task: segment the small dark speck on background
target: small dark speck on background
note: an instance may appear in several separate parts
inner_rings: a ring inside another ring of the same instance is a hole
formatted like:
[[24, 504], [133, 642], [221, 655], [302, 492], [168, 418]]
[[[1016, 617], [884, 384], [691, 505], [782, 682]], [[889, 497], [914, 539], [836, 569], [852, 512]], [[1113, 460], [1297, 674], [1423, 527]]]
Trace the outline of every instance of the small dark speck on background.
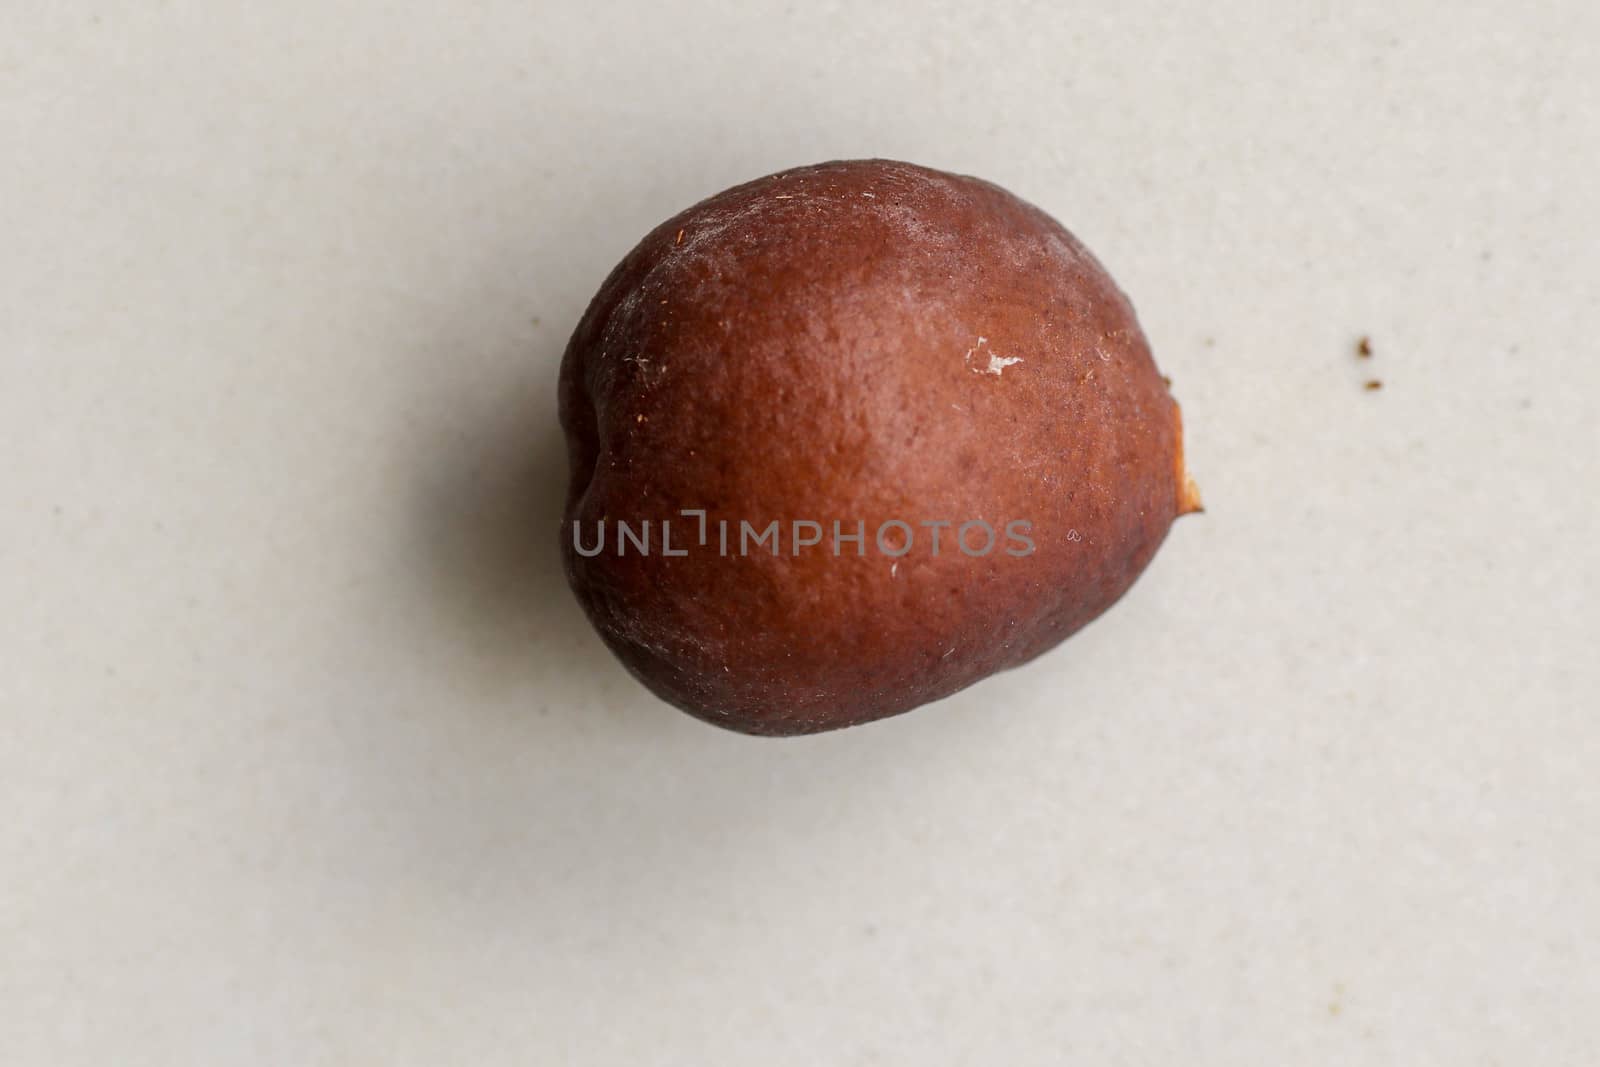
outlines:
[[1357, 345], [1357, 355], [1362, 358], [1370, 358], [1373, 353], [1370, 337], [1366, 336], [1362, 336]]
[[1365, 382], [1364, 387], [1365, 391], [1377, 391], [1383, 389], [1383, 384], [1380, 380], [1374, 379], [1370, 379]]

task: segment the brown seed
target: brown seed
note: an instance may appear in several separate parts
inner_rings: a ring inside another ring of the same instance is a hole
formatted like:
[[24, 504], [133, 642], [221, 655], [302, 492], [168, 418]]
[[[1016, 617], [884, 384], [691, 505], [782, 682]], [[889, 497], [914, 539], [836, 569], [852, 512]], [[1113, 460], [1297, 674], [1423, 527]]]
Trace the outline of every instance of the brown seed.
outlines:
[[1373, 353], [1370, 337], [1364, 336], [1360, 338], [1357, 347], [1357, 353], [1360, 358], [1370, 358]]
[[[560, 394], [572, 470], [562, 541], [569, 582], [602, 638], [642, 683], [678, 707], [721, 726], [756, 734], [800, 734], [841, 727], [903, 712], [1037, 657], [1101, 614], [1133, 584], [1178, 516], [1200, 508], [1183, 463], [1181, 419], [1125, 296], [1072, 234], [1038, 209], [985, 181], [884, 160], [826, 163], [782, 176], [807, 190], [805, 212], [776, 201], [766, 180], [735, 187], [694, 206], [646, 236], [607, 279], [574, 332], [563, 361]], [[636, 537], [648, 520], [651, 552], [620, 544], [622, 522]], [[671, 329], [650, 313], [664, 298], [676, 311]], [[613, 516], [602, 551], [590, 552], [603, 517]], [[664, 555], [662, 522], [669, 522], [673, 557]], [[689, 225], [702, 237], [674, 252]]]
[[1365, 391], [1377, 391], [1383, 388], [1383, 384], [1380, 380], [1374, 379], [1369, 379], [1364, 384]]

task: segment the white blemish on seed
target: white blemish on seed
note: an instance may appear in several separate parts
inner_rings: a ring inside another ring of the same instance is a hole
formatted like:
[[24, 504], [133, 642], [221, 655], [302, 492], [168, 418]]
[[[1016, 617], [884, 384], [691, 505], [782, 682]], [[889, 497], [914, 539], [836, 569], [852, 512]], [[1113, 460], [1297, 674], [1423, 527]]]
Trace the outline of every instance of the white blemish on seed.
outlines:
[[1013, 357], [1009, 358], [991, 354], [986, 372], [1000, 377], [1005, 367], [1022, 362], [1022, 357]]
[[[987, 338], [980, 335], [977, 339], [977, 344], [965, 353], [964, 361], [974, 373], [986, 373], [999, 377], [1006, 367], [1022, 362], [1022, 357], [1005, 357], [991, 350], [985, 353], [981, 351], [988, 342]], [[981, 354], [987, 355], [987, 365], [973, 366], [974, 357]]]

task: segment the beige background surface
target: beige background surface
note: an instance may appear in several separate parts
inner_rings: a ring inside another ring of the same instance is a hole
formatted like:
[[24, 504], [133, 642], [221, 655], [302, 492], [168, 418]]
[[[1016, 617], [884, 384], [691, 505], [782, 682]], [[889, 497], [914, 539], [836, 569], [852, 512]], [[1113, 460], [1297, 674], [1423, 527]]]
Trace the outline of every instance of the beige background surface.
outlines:
[[[1600, 15], [1585, 3], [1131, 4], [47, 2], [3, 0], [0, 30], [0, 1061], [8, 1065], [337, 1064], [1592, 1064], [1600, 1061], [1600, 547], [1600, 289]], [[704, 194], [786, 165], [862, 154], [899, 157], [988, 177], [1039, 203], [1079, 233], [1129, 291], [1184, 408], [1209, 514], [1180, 524], [1147, 576], [1112, 613], [1045, 660], [897, 721], [790, 744], [722, 734], [655, 703], [608, 658], [563, 588], [550, 527], [563, 475], [552, 382], [564, 337], [606, 271], [647, 227]]]

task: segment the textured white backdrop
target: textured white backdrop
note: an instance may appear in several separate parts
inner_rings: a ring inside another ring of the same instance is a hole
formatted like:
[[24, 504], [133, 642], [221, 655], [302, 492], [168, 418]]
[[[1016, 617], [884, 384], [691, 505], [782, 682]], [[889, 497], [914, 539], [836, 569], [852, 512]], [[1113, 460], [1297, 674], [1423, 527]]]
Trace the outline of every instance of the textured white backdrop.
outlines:
[[[4, 1065], [873, 1064], [1593, 1064], [1600, 1061], [1600, 506], [1600, 11], [1588, 3], [1098, 4], [159, 2], [4, 0], [0, 12], [0, 1055]], [[1113, 612], [1042, 661], [907, 717], [816, 739], [776, 743], [723, 734], [658, 705], [607, 657], [563, 587], [551, 528], [564, 475], [552, 387], [564, 338], [606, 271], [649, 226], [704, 194], [786, 165], [870, 154], [989, 177], [1057, 215], [1096, 251], [1131, 295], [1184, 409], [1208, 515], [1180, 522], [1150, 571]]]

